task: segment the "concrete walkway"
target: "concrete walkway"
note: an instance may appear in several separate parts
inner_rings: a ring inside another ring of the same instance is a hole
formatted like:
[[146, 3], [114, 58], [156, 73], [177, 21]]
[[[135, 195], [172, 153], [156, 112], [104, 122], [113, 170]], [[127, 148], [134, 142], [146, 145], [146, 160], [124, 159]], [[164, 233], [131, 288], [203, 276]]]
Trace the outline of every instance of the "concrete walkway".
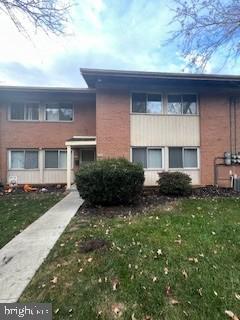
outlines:
[[29, 226], [21, 233], [14, 238], [0, 250], [0, 303], [8, 303], [17, 302], [22, 293], [38, 269], [41, 265], [60, 236], [70, 221], [77, 211], [79, 207], [83, 202], [77, 191], [71, 191], [68, 195]]

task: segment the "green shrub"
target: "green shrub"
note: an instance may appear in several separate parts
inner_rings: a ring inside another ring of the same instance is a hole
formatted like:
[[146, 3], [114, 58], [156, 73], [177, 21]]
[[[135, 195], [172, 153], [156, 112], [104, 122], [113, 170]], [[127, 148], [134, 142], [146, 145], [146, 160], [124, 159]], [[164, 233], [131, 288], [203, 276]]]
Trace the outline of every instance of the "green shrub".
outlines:
[[125, 159], [120, 158], [118, 159], [109, 159], [92, 162], [82, 167], [76, 175], [76, 183], [80, 196], [85, 200], [92, 204], [108, 205], [119, 204], [126, 204], [136, 201], [142, 192], [144, 180], [144, 171], [141, 165], [132, 163]]
[[159, 174], [160, 179], [158, 180], [159, 190], [161, 194], [172, 196], [185, 196], [191, 194], [192, 189], [191, 180], [190, 176], [184, 173], [180, 172], [164, 172]]

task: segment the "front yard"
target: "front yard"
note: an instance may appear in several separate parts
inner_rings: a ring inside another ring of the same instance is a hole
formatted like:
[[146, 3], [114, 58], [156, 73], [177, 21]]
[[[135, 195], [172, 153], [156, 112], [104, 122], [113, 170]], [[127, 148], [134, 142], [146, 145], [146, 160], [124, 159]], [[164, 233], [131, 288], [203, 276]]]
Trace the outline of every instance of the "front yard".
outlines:
[[35, 220], [43, 214], [51, 207], [63, 198], [63, 193], [22, 193], [20, 194], [13, 194], [0, 197], [0, 248], [2, 247], [16, 235], [23, 230]]
[[[206, 199], [189, 199], [181, 200], [176, 204], [168, 203], [166, 206], [143, 215], [110, 218], [102, 217], [88, 217], [76, 216], [72, 221], [63, 235], [22, 296], [19, 302], [53, 302], [54, 319], [92, 320], [96, 319], [163, 320], [181, 320], [185, 319], [198, 320], [230, 319], [225, 313], [225, 309], [240, 315], [240, 198], [208, 198]], [[84, 241], [90, 239], [104, 239], [109, 241], [110, 246], [100, 250], [82, 253], [80, 248]]]

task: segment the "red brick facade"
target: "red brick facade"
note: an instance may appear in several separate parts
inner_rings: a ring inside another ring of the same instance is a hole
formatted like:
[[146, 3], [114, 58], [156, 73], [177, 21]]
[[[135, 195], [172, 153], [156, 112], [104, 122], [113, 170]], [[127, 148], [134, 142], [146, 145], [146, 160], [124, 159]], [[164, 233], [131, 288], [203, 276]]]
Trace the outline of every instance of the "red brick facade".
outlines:
[[130, 157], [130, 97], [128, 91], [108, 90], [98, 89], [96, 95], [96, 125], [97, 147], [97, 158], [120, 157], [126, 157], [128, 160]]
[[[201, 173], [201, 185], [210, 185], [214, 183], [214, 157], [223, 157], [224, 152], [230, 152], [230, 128], [229, 105], [230, 94], [209, 94], [205, 93], [200, 95], [200, 153], [201, 157], [200, 161]], [[229, 186], [229, 171], [232, 170], [233, 174], [235, 173], [240, 174], [240, 170], [239, 166], [226, 166], [222, 167], [219, 167], [219, 178], [228, 180], [219, 180], [219, 185]], [[240, 125], [240, 106], [237, 105], [236, 123], [237, 125], [237, 151], [240, 151], [240, 138], [238, 136]]]
[[8, 108], [7, 104], [1, 104], [0, 107], [0, 180], [6, 181], [7, 173], [7, 149], [16, 148], [57, 148], [55, 149], [65, 148], [65, 144], [66, 140], [75, 136], [96, 136], [96, 109], [95, 100], [92, 101], [84, 101], [74, 104], [74, 120], [70, 122], [56, 122], [38, 121], [34, 122], [28, 121], [8, 121]]

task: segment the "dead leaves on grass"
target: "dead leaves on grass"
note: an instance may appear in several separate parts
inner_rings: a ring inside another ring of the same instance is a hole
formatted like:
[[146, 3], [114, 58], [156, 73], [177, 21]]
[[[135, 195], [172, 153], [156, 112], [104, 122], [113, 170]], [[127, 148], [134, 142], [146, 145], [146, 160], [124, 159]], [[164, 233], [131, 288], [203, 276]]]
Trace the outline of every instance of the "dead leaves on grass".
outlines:
[[225, 310], [225, 314], [233, 320], [239, 320], [238, 316], [236, 316], [233, 312], [229, 310]]

